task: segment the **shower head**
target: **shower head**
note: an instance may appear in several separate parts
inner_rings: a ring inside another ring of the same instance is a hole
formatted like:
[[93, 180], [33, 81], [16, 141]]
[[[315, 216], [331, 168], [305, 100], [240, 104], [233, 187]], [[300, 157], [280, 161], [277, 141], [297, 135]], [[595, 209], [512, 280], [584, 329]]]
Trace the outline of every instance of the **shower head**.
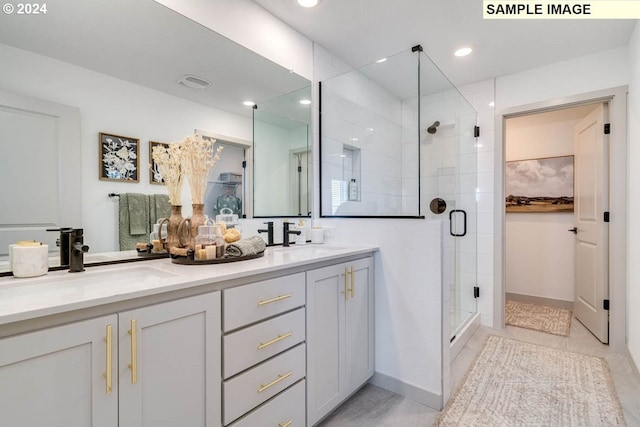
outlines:
[[440, 122], [436, 120], [431, 126], [427, 128], [427, 132], [430, 134], [434, 134], [437, 132], [437, 128], [440, 124]]

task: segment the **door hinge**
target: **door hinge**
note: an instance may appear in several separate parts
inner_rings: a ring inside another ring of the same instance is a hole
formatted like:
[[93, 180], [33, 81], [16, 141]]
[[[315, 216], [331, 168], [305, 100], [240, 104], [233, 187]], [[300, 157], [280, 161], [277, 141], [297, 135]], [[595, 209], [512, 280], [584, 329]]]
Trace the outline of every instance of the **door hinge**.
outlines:
[[480, 294], [480, 290], [478, 286], [476, 286], [473, 288], [473, 292], [474, 298], [479, 298]]
[[610, 221], [610, 212], [606, 211], [604, 213], [604, 219], [603, 217], [604, 222], [609, 223]]
[[605, 125], [604, 123], [604, 134], [608, 135], [609, 133], [610, 135], [610, 123], [606, 123]]
[[247, 166], [247, 161], [245, 160], [243, 161], [242, 162], [242, 168], [246, 168]]
[[608, 311], [609, 309], [609, 299], [604, 299], [603, 302], [603, 309]]
[[474, 126], [474, 137], [476, 137], [476, 138], [480, 136], [480, 127], [478, 126]]

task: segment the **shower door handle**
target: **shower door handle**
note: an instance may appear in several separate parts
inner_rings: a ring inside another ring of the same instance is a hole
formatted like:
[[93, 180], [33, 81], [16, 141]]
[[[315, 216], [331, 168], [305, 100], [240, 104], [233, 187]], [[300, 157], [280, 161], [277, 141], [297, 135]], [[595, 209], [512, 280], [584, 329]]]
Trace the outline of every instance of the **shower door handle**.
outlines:
[[[456, 210], [458, 209], [454, 210], [451, 210], [449, 215], [450, 223], [450, 234], [455, 237], [461, 237], [466, 235], [467, 231], [467, 216], [466, 211], [462, 210]], [[462, 233], [455, 233], [453, 229], [453, 217], [454, 213], [461, 213], [463, 216], [463, 229]]]

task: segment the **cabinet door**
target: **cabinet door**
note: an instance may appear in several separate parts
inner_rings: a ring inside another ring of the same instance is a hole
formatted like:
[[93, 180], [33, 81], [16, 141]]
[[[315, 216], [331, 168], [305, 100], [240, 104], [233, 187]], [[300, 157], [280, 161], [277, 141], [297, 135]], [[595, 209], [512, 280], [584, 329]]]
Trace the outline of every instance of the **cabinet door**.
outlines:
[[[116, 369], [117, 365], [117, 317], [112, 315], [12, 337], [0, 340], [0, 424], [13, 427], [49, 426], [54, 427], [116, 427], [118, 423], [118, 395]], [[108, 360], [111, 364], [111, 391], [107, 390], [106, 376]], [[110, 325], [112, 333], [111, 348], [107, 347], [107, 329]]]
[[345, 378], [344, 362], [346, 353], [345, 346], [345, 304], [348, 297], [345, 292], [346, 288], [345, 265], [341, 264], [307, 272], [307, 425], [311, 426], [335, 408], [342, 401]]
[[346, 395], [350, 394], [361, 386], [374, 374], [374, 351], [373, 280], [373, 262], [371, 257], [346, 264], [349, 274], [349, 297], [346, 303], [346, 362]]
[[220, 337], [221, 332], [220, 311], [220, 292], [188, 298], [125, 312], [119, 314], [119, 349], [120, 427], [212, 427], [221, 425], [221, 406]]

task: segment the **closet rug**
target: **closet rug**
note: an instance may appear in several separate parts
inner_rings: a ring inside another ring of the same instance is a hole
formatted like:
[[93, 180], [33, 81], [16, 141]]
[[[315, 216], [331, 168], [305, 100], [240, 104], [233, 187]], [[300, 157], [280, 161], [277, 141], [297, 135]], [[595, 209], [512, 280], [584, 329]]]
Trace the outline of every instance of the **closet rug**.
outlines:
[[490, 336], [459, 389], [449, 401], [436, 425], [440, 426], [473, 427], [490, 426], [495, 427], [532, 426], [573, 427], [624, 426], [625, 422], [606, 361], [602, 358], [565, 351], [496, 336]]
[[509, 300], [506, 302], [505, 317], [505, 323], [508, 325], [535, 330], [552, 334], [564, 336], [568, 336], [570, 330], [572, 313], [570, 310], [542, 305]]

